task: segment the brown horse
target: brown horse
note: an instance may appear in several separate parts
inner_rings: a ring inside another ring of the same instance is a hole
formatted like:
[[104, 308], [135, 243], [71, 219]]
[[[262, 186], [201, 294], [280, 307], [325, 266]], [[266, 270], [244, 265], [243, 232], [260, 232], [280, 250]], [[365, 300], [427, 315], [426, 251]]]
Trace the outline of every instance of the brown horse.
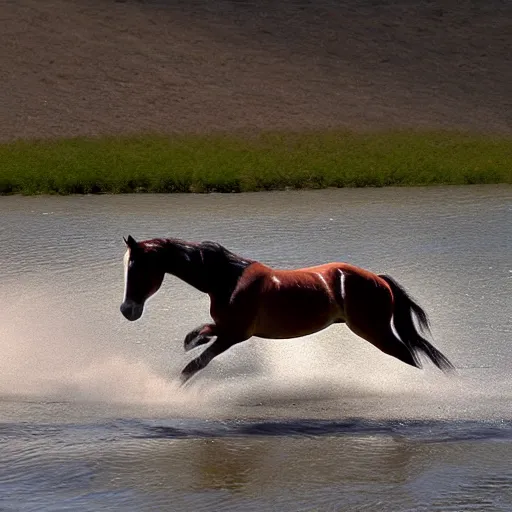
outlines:
[[199, 290], [210, 295], [210, 313], [215, 323], [201, 325], [185, 336], [184, 345], [186, 351], [217, 339], [182, 370], [181, 377], [183, 383], [208, 364], [211, 360], [234, 345], [255, 336], [266, 338], [294, 338], [317, 332], [335, 323], [345, 323], [356, 334], [387, 354], [415, 367], [422, 368], [418, 353], [422, 353], [444, 372], [454, 368], [450, 361], [418, 332], [413, 320], [413, 313], [422, 332], [429, 329], [429, 322], [423, 309], [389, 276], [376, 274], [346, 263], [331, 263], [295, 270], [276, 270], [256, 261], [238, 256], [215, 242], [192, 243], [176, 239], [155, 239], [137, 242], [130, 236], [125, 241], [128, 248], [125, 257], [125, 292], [121, 312], [129, 320], [134, 321], [141, 317], [145, 303], [161, 286], [165, 273], [174, 275]]

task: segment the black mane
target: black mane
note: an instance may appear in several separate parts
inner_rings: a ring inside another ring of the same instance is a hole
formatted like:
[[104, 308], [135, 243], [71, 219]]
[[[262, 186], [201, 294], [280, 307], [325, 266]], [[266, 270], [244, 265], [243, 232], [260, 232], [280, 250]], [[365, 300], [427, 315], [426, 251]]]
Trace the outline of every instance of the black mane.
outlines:
[[237, 255], [219, 243], [212, 241], [204, 241], [200, 243], [188, 242], [184, 240], [172, 238], [157, 238], [146, 240], [140, 243], [144, 253], [153, 255], [163, 258], [165, 271], [175, 275], [193, 286], [206, 293], [213, 294], [220, 299], [225, 299], [231, 296], [244, 270], [255, 261]]
[[202, 255], [204, 271], [209, 283], [209, 287], [213, 293], [222, 295], [231, 296], [244, 270], [255, 261], [237, 255], [219, 243], [211, 241], [204, 241], [197, 246]]
[[212, 241], [204, 241], [198, 245], [203, 254], [203, 259], [206, 254], [206, 257], [213, 255], [218, 259], [223, 259], [233, 265], [242, 270], [255, 261], [247, 258], [244, 258], [234, 253], [219, 243]]

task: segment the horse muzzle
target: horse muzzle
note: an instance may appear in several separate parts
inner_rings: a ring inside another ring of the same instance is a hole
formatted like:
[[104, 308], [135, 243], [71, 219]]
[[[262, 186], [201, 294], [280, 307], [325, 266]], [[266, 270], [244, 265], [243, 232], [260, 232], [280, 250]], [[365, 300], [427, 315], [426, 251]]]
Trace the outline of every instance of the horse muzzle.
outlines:
[[144, 305], [136, 303], [132, 301], [125, 301], [120, 305], [120, 310], [123, 315], [127, 320], [132, 321], [138, 320], [142, 316]]

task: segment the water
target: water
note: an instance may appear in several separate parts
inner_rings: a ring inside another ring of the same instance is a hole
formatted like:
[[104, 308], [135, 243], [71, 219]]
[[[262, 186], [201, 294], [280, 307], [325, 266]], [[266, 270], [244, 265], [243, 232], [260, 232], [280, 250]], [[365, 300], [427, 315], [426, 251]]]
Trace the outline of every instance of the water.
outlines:
[[[505, 186], [363, 190], [340, 190], [204, 196], [18, 197], [0, 198], [0, 510], [7, 510], [422, 510], [510, 510], [512, 506], [512, 412], [512, 348], [512, 187]], [[169, 275], [139, 322], [129, 323], [118, 313], [123, 291], [123, 237], [130, 234], [139, 239], [168, 235], [191, 240], [217, 240], [243, 255], [287, 268], [332, 261], [346, 261], [394, 276], [430, 313], [435, 343], [459, 369], [451, 379], [430, 366], [419, 372], [385, 356], [340, 325], [300, 340], [275, 341], [252, 339], [219, 356], [185, 390], [176, 385], [177, 374], [193, 355], [182, 352], [184, 334], [208, 319], [208, 298]]]

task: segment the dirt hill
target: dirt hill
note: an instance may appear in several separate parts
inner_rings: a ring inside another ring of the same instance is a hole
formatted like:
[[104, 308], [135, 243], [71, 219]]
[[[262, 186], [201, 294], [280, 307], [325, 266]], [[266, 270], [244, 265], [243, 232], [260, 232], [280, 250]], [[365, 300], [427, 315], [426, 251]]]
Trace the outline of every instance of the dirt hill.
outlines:
[[147, 132], [195, 132], [270, 129], [303, 129], [337, 127], [359, 130], [403, 127], [458, 128], [487, 132], [512, 133], [512, 3], [507, 0], [472, 1], [366, 0], [356, 1], [308, 0], [163, 0], [159, 1], [69, 0], [0, 0], [0, 141], [21, 138]]

